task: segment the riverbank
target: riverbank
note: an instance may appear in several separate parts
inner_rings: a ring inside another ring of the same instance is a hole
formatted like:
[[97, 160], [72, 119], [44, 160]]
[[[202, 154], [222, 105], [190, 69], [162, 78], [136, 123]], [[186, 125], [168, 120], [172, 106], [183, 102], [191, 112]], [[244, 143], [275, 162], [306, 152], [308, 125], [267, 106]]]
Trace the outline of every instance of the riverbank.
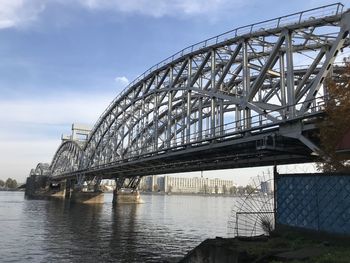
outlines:
[[307, 231], [303, 232], [294, 231], [283, 229], [283, 231], [276, 232], [270, 237], [263, 236], [252, 238], [222, 238], [218, 237], [214, 239], [207, 239], [187, 254], [179, 263], [220, 262], [220, 263], [239, 262], [254, 262], [258, 263], [271, 262], [291, 262], [295, 263], [302, 262], [329, 263], [345, 263], [350, 262], [350, 239], [345, 237], [337, 237], [325, 234], [311, 234]]
[[0, 191], [4, 191], [19, 192], [24, 192], [24, 189], [20, 189], [14, 188], [16, 189], [6, 188], [0, 188]]
[[143, 191], [145, 192], [140, 192], [141, 195], [165, 195], [184, 196], [195, 196], [214, 197], [237, 197], [246, 196], [243, 194], [227, 194], [217, 193], [219, 194], [211, 193], [212, 194], [206, 193], [208, 194], [202, 193], [195, 193], [177, 192], [173, 192], [169, 193], [163, 192], [149, 192]]

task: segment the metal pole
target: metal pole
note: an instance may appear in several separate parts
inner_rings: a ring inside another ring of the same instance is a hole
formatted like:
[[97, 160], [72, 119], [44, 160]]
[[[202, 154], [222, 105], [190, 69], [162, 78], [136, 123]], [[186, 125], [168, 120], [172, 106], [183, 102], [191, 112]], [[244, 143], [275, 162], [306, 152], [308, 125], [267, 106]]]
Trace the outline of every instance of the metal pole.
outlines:
[[172, 117], [172, 97], [173, 97], [171, 89], [174, 87], [172, 87], [173, 83], [173, 66], [170, 70], [169, 76], [170, 82], [168, 96], [168, 112], [167, 121], [168, 119], [167, 128], [167, 146], [170, 147], [171, 147], [171, 127], [172, 123], [171, 119]]
[[240, 122], [241, 121], [240, 114], [240, 110], [238, 105], [236, 105], [235, 112], [235, 118], [236, 130], [240, 130], [241, 127]]
[[[216, 54], [214, 49], [210, 52], [212, 52], [211, 59], [211, 88], [214, 93], [215, 87], [215, 72]], [[215, 135], [215, 112], [216, 104], [215, 102], [216, 98], [214, 97], [212, 97], [211, 104], [211, 137], [214, 137]]]
[[[202, 95], [198, 95], [201, 96], [198, 99], [198, 140], [201, 140], [203, 136], [203, 110], [202, 105], [203, 99]], [[201, 88], [202, 86], [202, 75], [199, 79], [199, 84]]]
[[211, 137], [215, 137], [215, 112], [216, 104], [215, 102], [216, 98], [214, 97], [212, 97], [211, 104]]
[[154, 97], [154, 103], [153, 116], [154, 138], [154, 150], [157, 151], [158, 149], [158, 96], [157, 92], [155, 92]]
[[220, 129], [220, 135], [222, 136], [224, 133], [224, 112], [223, 101], [222, 99], [218, 102], [220, 102], [219, 107], [220, 107], [219, 110], [219, 117], [220, 123], [219, 122], [220, 127], [219, 125]]
[[289, 117], [292, 118], [295, 116], [295, 96], [294, 79], [293, 58], [293, 53], [292, 36], [292, 32], [287, 31], [286, 33], [285, 31], [286, 50], [287, 70], [287, 99], [288, 105]]
[[274, 225], [276, 229], [277, 217], [277, 198], [276, 200], [277, 196], [277, 181], [278, 175], [277, 166], [275, 162], [273, 170], [273, 176], [274, 192], [273, 204], [274, 206]]
[[186, 143], [189, 143], [190, 141], [190, 134], [191, 118], [191, 87], [190, 87], [192, 71], [192, 63], [191, 58], [189, 58], [188, 63], [188, 68], [187, 87], [187, 103], [186, 122]]
[[[248, 63], [248, 44], [246, 39], [243, 44], [243, 95], [246, 99], [247, 97], [249, 92], [250, 80], [249, 70]], [[250, 126], [250, 109], [246, 107], [243, 109], [244, 121], [244, 126], [247, 130]]]
[[186, 122], [186, 142], [189, 143], [190, 141], [190, 133], [191, 117], [190, 119], [191, 113], [191, 93], [190, 89], [187, 93], [187, 111], [186, 116], [187, 114], [186, 119], [187, 119]]
[[285, 69], [284, 54], [281, 52], [279, 56], [280, 68], [280, 83], [281, 101], [282, 107], [285, 107], [286, 105], [286, 98], [285, 81]]

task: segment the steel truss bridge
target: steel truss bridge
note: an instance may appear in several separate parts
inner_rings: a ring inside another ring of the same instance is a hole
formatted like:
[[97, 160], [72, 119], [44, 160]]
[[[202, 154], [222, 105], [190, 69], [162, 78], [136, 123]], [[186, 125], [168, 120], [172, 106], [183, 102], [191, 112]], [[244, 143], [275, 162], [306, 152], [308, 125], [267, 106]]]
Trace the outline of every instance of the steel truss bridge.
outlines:
[[85, 143], [69, 140], [62, 143], [56, 152], [50, 165], [39, 164], [34, 173], [48, 174], [51, 180], [73, 179], [79, 182], [94, 178], [129, 178], [129, 184], [135, 186], [138, 178], [145, 175], [204, 170], [309, 162], [318, 160], [317, 118], [322, 117], [327, 96], [326, 77], [336, 78], [343, 66], [342, 61], [349, 50], [350, 12], [345, 10], [342, 4], [337, 3], [238, 28], [188, 47], [175, 54], [149, 69], [127, 86], [112, 102], [97, 121]]

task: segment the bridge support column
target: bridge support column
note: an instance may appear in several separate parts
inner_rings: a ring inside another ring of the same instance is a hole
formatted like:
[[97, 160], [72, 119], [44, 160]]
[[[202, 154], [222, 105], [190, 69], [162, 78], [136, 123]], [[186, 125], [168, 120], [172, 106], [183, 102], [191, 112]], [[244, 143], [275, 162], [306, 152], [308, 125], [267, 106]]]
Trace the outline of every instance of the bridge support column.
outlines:
[[136, 204], [137, 203], [141, 203], [142, 201], [140, 197], [139, 191], [134, 191], [130, 189], [125, 188], [123, 189], [119, 189], [121, 190], [115, 189], [113, 192], [113, 205], [119, 204], [122, 203], [132, 203]]
[[25, 194], [27, 198], [45, 197], [48, 190], [48, 180], [49, 180], [47, 176], [37, 175], [33, 174], [29, 177], [27, 177], [26, 182]]
[[65, 198], [69, 199], [71, 197], [71, 193], [73, 189], [73, 184], [72, 180], [68, 180], [67, 178], [65, 186]]
[[74, 189], [71, 194], [71, 201], [76, 203], [91, 204], [100, 204], [104, 203], [104, 196], [103, 192], [96, 192], [82, 191], [78, 189]]
[[[82, 175], [77, 178], [77, 183], [74, 187], [72, 192], [71, 193], [71, 201], [76, 203], [91, 204], [100, 204], [104, 203], [104, 196], [103, 192], [99, 189], [100, 181], [101, 183], [101, 179], [100, 177], [86, 178], [86, 177]], [[83, 185], [85, 181], [87, 184]]]
[[51, 182], [50, 184], [48, 192], [48, 196], [50, 197], [61, 198], [65, 198], [66, 196], [66, 188], [67, 182], [66, 180], [62, 180], [64, 181], [56, 182], [57, 183]]
[[129, 204], [134, 203], [134, 204], [141, 203], [142, 203], [139, 192], [137, 189], [141, 179], [140, 177], [136, 177], [128, 178], [128, 179], [121, 177], [123, 178], [116, 178], [116, 187], [114, 191], [113, 192], [113, 205], [124, 203], [124, 204], [129, 203]]

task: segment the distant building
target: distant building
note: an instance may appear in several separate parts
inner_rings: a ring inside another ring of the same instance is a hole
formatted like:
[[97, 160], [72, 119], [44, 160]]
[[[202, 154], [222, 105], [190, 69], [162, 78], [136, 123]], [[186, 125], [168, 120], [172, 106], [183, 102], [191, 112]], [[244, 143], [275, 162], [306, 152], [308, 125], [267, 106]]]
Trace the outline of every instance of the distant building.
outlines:
[[139, 187], [140, 190], [150, 192], [157, 191], [159, 190], [158, 181], [158, 177], [156, 176], [144, 176], [143, 178], [142, 176]]
[[115, 180], [107, 179], [105, 179], [101, 181], [100, 185], [103, 191], [113, 191], [115, 188]]
[[216, 178], [215, 179], [201, 178], [197, 177], [191, 178], [183, 178], [167, 176], [148, 176], [142, 178], [139, 188], [144, 191], [148, 191], [150, 192], [155, 191], [159, 191], [169, 193], [171, 192], [176, 193], [207, 193], [209, 194], [213, 193], [222, 194], [229, 193], [230, 187], [236, 187], [235, 181], [229, 180], [224, 180]]
[[265, 193], [267, 194], [271, 194], [273, 191], [272, 186], [272, 182], [270, 181], [262, 181], [261, 184], [261, 192], [265, 194]]
[[105, 179], [101, 181], [101, 185], [109, 186], [114, 187], [115, 187], [115, 180], [113, 179], [114, 180], [110, 179]]

